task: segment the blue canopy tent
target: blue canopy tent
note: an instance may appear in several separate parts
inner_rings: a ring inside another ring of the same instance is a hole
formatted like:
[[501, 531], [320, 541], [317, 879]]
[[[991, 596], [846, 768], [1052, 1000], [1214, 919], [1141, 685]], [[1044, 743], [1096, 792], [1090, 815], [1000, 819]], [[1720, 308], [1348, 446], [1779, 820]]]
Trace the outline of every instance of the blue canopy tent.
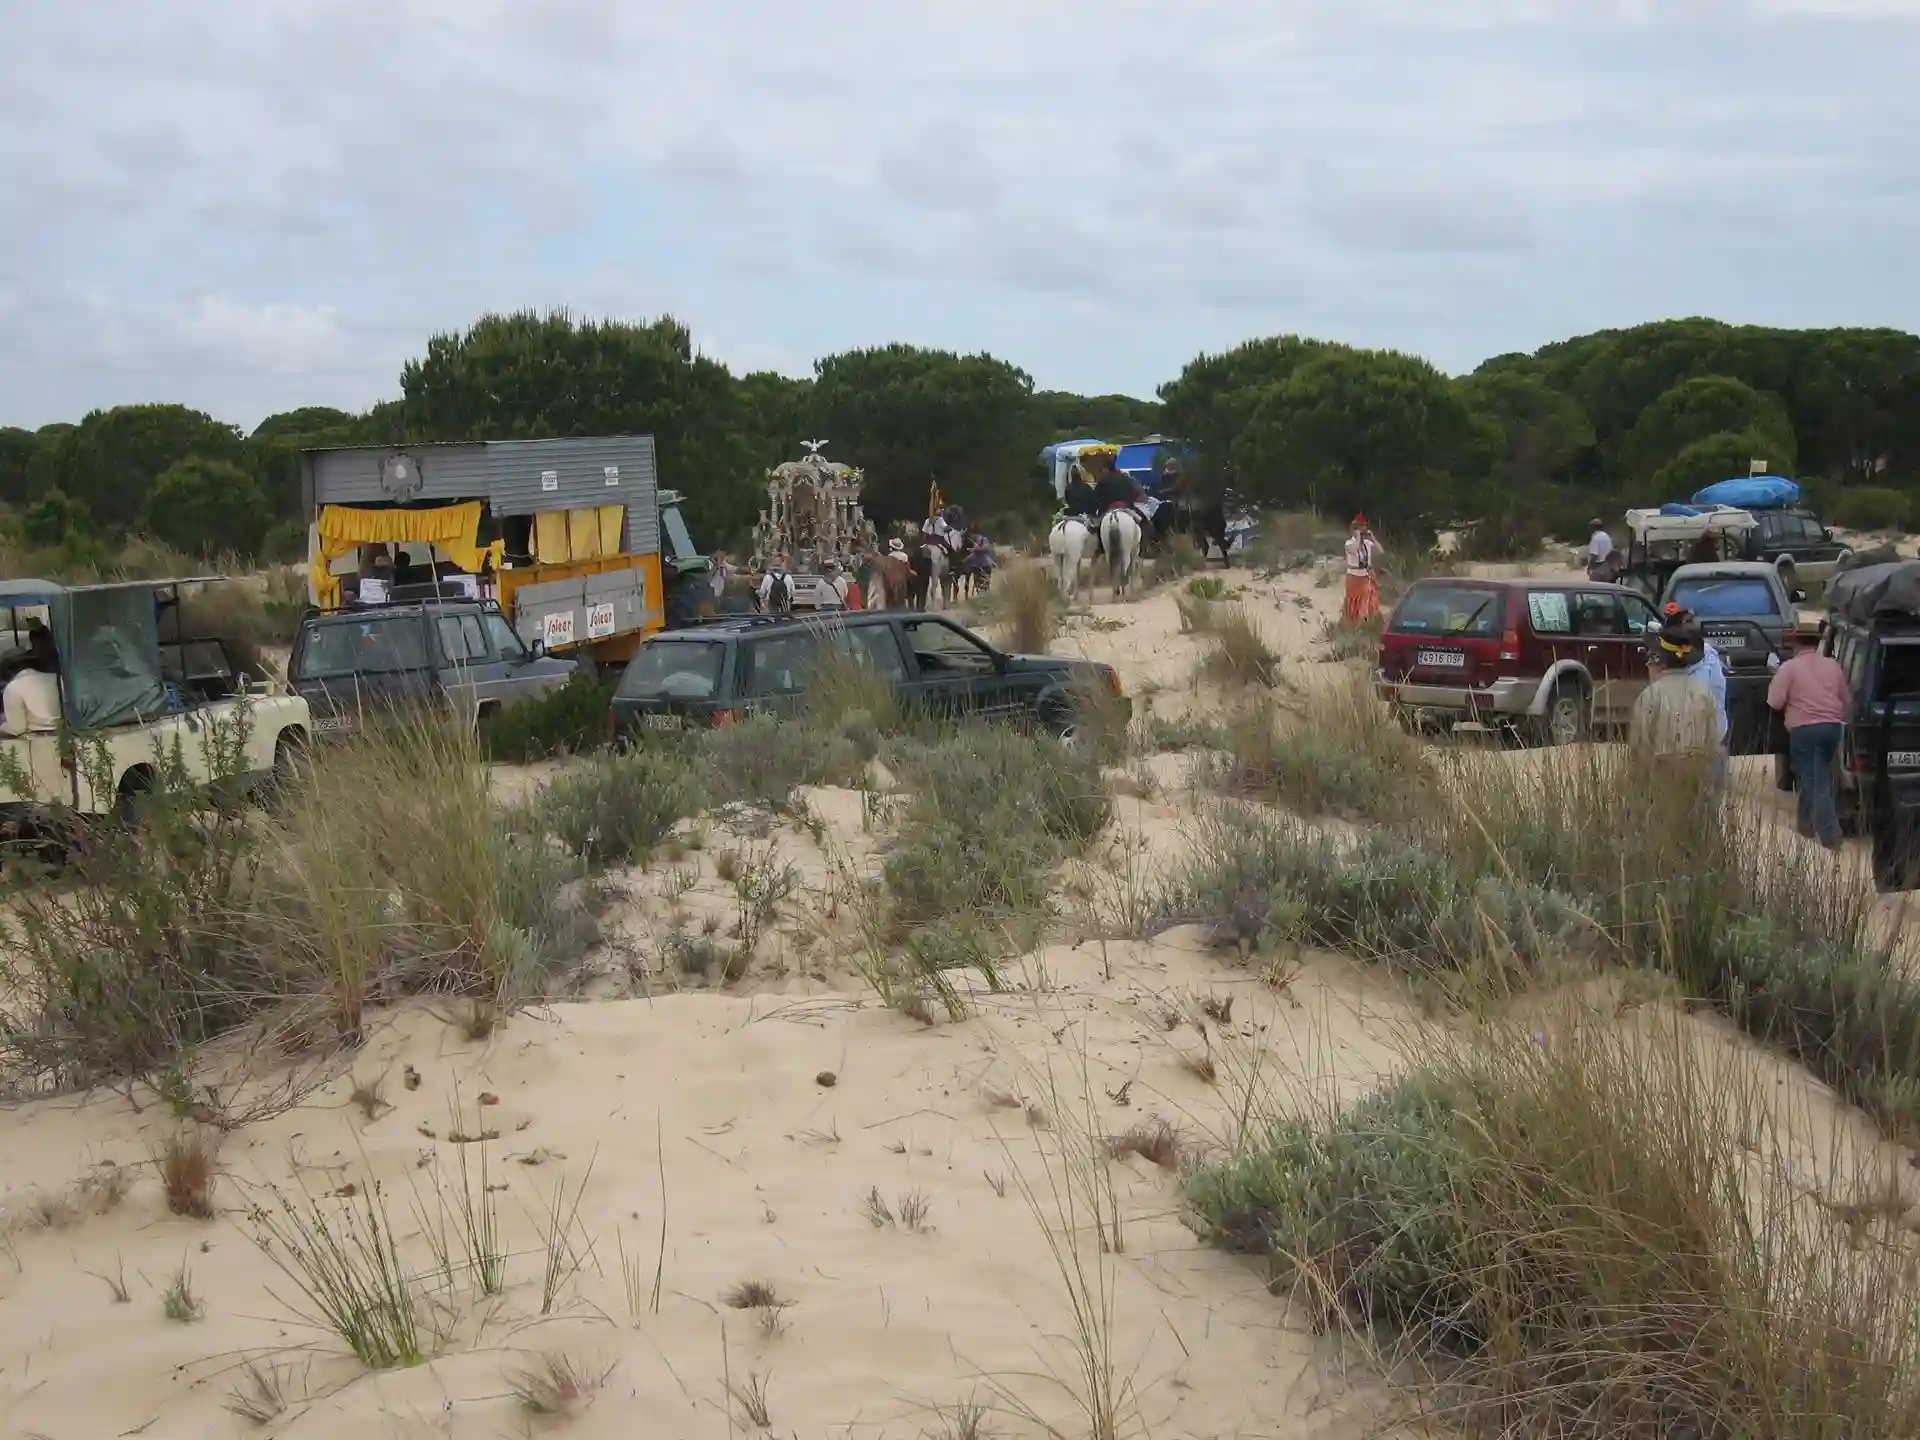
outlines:
[[1791, 480], [1771, 474], [1731, 478], [1707, 486], [1694, 494], [1691, 503], [1697, 506], [1722, 505], [1746, 510], [1779, 508], [1797, 504], [1800, 499], [1800, 487]]

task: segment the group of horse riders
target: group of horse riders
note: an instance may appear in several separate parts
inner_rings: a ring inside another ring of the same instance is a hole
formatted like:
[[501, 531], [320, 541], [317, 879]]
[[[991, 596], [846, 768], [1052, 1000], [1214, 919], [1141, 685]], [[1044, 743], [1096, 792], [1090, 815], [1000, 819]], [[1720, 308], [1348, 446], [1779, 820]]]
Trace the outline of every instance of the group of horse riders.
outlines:
[[[905, 534], [891, 537], [883, 554], [862, 556], [852, 575], [832, 556], [822, 561], [822, 579], [836, 594], [840, 608], [878, 608], [882, 605], [923, 609], [933, 588], [952, 576], [946, 599], [964, 582], [973, 594], [987, 589], [996, 564], [991, 541], [984, 533], [967, 529], [960, 505], [945, 505], [920, 526], [919, 535], [910, 550]], [[788, 613], [794, 605], [794, 584], [785, 555], [775, 556], [754, 591], [754, 605], [762, 613]]]

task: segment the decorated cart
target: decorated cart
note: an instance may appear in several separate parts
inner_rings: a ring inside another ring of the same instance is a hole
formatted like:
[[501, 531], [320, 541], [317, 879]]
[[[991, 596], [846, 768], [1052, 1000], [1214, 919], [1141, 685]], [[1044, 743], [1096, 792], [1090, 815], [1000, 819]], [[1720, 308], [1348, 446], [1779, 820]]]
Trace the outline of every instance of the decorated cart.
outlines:
[[877, 533], [860, 506], [864, 471], [822, 455], [826, 440], [804, 441], [805, 456], [766, 471], [767, 504], [753, 530], [753, 551], [748, 563], [751, 571], [763, 574], [775, 561], [784, 559], [793, 581], [795, 608], [832, 608], [840, 602], [826, 574], [828, 560], [835, 562], [843, 573], [852, 575], [863, 557], [875, 549]]

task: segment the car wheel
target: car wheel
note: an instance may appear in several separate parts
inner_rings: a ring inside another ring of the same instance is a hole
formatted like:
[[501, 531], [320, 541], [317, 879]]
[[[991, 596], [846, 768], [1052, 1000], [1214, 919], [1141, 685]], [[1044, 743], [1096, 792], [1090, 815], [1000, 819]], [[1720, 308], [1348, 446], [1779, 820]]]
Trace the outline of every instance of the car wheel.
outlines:
[[282, 732], [276, 741], [272, 770], [265, 783], [263, 800], [273, 801], [305, 781], [311, 769], [312, 760], [307, 734], [298, 728], [290, 728]]
[[1563, 679], [1556, 684], [1545, 710], [1536, 723], [1536, 735], [1541, 744], [1554, 747], [1570, 745], [1586, 739], [1591, 731], [1591, 704], [1585, 686], [1576, 680]]
[[119, 825], [127, 831], [139, 828], [151, 804], [151, 794], [155, 781], [154, 773], [146, 766], [135, 766], [122, 777], [117, 788], [115, 814]]

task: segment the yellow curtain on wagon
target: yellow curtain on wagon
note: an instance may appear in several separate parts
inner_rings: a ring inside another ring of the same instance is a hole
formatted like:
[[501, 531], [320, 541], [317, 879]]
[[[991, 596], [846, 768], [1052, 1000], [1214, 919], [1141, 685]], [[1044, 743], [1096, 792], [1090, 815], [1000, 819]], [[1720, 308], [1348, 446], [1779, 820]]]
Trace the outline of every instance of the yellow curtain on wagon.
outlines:
[[331, 562], [365, 543], [424, 543], [436, 548], [463, 570], [477, 574], [490, 555], [497, 571], [501, 560], [502, 545], [481, 546], [476, 541], [483, 504], [477, 501], [424, 509], [372, 509], [332, 505], [322, 506], [317, 523], [318, 553], [309, 580], [315, 602], [326, 609], [339, 605], [340, 579], [331, 573]]
[[536, 557], [542, 565], [611, 557], [622, 553], [624, 506], [610, 505], [565, 511], [542, 512], [535, 516], [534, 546]]

